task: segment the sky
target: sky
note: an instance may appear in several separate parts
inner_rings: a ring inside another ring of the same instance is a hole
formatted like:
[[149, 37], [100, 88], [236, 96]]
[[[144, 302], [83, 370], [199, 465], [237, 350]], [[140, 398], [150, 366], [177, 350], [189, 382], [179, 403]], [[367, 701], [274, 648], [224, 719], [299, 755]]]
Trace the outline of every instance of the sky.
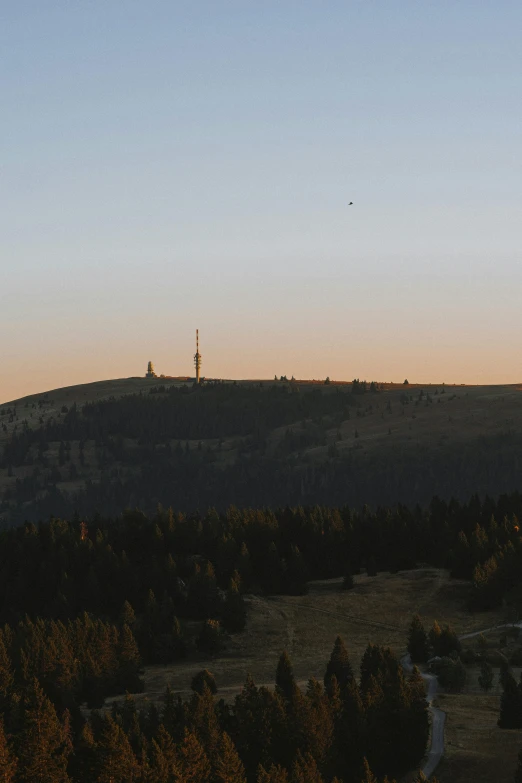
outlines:
[[522, 190], [522, 3], [516, 1], [323, 0], [0, 0], [0, 402], [65, 385], [145, 374], [148, 359], [165, 375], [192, 375], [196, 327], [199, 331], [204, 376], [231, 378], [291, 377], [450, 383], [512, 383], [521, 382]]

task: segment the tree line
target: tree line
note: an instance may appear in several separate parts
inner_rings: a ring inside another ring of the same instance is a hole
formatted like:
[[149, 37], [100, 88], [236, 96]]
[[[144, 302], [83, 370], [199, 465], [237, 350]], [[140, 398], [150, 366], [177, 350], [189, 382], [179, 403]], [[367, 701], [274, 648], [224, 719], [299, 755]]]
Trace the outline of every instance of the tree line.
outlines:
[[214, 509], [189, 515], [160, 508], [151, 517], [137, 510], [127, 510], [115, 518], [96, 516], [86, 521], [53, 519], [0, 532], [0, 622], [16, 624], [26, 613], [33, 617], [54, 618], [65, 621], [86, 611], [115, 622], [127, 601], [138, 618], [146, 614], [152, 626], [145, 631], [141, 626], [138, 632], [153, 637], [174, 626], [175, 619], [218, 619], [234, 630], [244, 623], [244, 592], [301, 594], [307, 590], [307, 580], [345, 576], [365, 568], [371, 572], [412, 568], [420, 561], [451, 570], [452, 575], [472, 580], [471, 602], [474, 608], [490, 608], [505, 600], [518, 603], [522, 586], [522, 542], [518, 521], [522, 513], [522, 495], [515, 494], [494, 499], [473, 497], [465, 504], [434, 499], [428, 509], [400, 507], [373, 510], [314, 506], [273, 509], [230, 508], [220, 514]]
[[[107, 711], [93, 710], [87, 719], [77, 710], [73, 713], [52, 691], [53, 677], [12, 666], [3, 648], [0, 681], [0, 779], [6, 783], [229, 783], [322, 783], [328, 781], [351, 783], [373, 783], [416, 767], [424, 754], [429, 730], [424, 688], [417, 669], [408, 678], [388, 648], [369, 645], [361, 661], [359, 685], [356, 680], [345, 644], [337, 637], [322, 683], [311, 677], [304, 694], [296, 683], [288, 654], [281, 653], [275, 677], [275, 690], [256, 686], [250, 675], [231, 705], [215, 698], [216, 684], [211, 672], [203, 671], [192, 682], [193, 695], [184, 703], [168, 686], [161, 707], [152, 702], [141, 712], [130, 694]], [[34, 656], [28, 647], [28, 660]]]
[[[11, 758], [20, 780], [30, 780], [29, 758], [23, 754], [31, 731], [44, 720], [54, 726], [53, 757], [62, 757], [62, 773], [74, 780], [111, 780], [113, 759], [131, 748], [121, 780], [141, 780], [164, 761], [155, 760], [161, 736], [141, 728], [144, 739], [131, 739], [117, 710], [110, 716], [96, 714], [86, 724], [78, 707], [85, 700], [90, 707], [100, 706], [107, 695], [141, 690], [141, 662], [171, 662], [189, 653], [191, 644], [212, 654], [224, 642], [224, 634], [242, 630], [247, 619], [243, 593], [305, 593], [308, 579], [344, 576], [343, 587], [352, 587], [354, 572], [412, 568], [420, 561], [450, 568], [455, 576], [471, 578], [471, 605], [493, 600], [483, 581], [486, 565], [495, 557], [494, 600], [518, 601], [522, 547], [518, 520], [522, 505], [520, 494], [493, 499], [473, 498], [466, 504], [433, 500], [428, 509], [399, 507], [374, 510], [320, 507], [269, 509], [235, 508], [187, 515], [160, 507], [153, 516], [129, 510], [113, 519], [98, 515], [87, 521], [53, 519], [0, 533], [0, 687], [4, 708], [5, 758]], [[242, 738], [237, 699], [232, 711], [219, 701], [213, 708], [218, 720], [220, 742], [230, 742], [248, 781], [293, 780], [375, 780], [369, 775], [396, 775], [418, 763], [413, 757], [425, 743], [420, 680], [417, 671], [409, 681], [390, 652], [370, 645], [362, 661], [360, 684], [356, 686], [344, 646], [338, 639], [322, 686], [312, 682], [304, 696], [295, 685], [289, 660], [283, 655], [278, 668], [276, 697], [249, 682], [244, 688], [261, 710], [255, 733]], [[415, 661], [434, 653], [454, 661], [453, 678], [458, 677], [458, 641], [450, 628], [433, 627], [428, 634], [415, 617], [410, 628], [409, 648]], [[165, 766], [165, 782], [181, 780], [186, 731], [195, 736], [208, 760], [201, 768], [218, 781], [219, 754], [213, 756], [190, 723], [183, 720], [177, 730], [167, 728], [162, 740], [172, 749], [173, 767]], [[333, 718], [333, 731], [320, 741], [307, 733], [306, 724], [327, 727], [337, 687], [347, 725]], [[355, 752], [343, 733], [341, 756], [335, 734], [348, 725], [357, 739]], [[135, 719], [133, 732], [155, 719], [153, 712]], [[520, 706], [506, 703], [504, 714], [520, 715]], [[256, 744], [267, 724], [270, 737], [260, 749]], [[175, 700], [178, 719], [188, 711]], [[197, 639], [186, 630], [199, 622]], [[285, 737], [280, 751], [270, 745]], [[357, 712], [350, 718], [347, 704]]]

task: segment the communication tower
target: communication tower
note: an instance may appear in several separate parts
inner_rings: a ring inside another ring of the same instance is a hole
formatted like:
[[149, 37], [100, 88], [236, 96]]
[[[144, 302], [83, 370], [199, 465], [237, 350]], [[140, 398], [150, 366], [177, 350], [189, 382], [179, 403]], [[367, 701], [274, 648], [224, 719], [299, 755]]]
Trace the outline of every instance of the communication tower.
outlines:
[[201, 366], [202, 358], [199, 352], [199, 332], [197, 328], [196, 333], [196, 353], [194, 356], [194, 363], [196, 371], [196, 383], [199, 384], [200, 382], [200, 370]]

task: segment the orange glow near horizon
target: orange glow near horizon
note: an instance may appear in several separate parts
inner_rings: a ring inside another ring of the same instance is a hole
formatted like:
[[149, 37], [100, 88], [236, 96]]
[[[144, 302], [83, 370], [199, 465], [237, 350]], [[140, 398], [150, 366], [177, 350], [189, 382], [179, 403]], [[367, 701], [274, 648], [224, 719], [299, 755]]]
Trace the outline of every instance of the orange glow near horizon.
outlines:
[[471, 14], [467, 4], [449, 3], [437, 14], [429, 3], [410, 4], [333, 3], [326, 14], [320, 3], [241, 3], [241, 13], [225, 13], [218, 3], [162, 3], [153, 14], [147, 3], [132, 3], [132, 13], [121, 14], [121, 3], [6, 3], [2, 111], [9, 120], [2, 137], [0, 331], [0, 401], [101, 379], [143, 376], [151, 359], [159, 374], [194, 376], [194, 331], [199, 327], [204, 376], [236, 379], [290, 377], [479, 384], [521, 383], [519, 322], [522, 258], [520, 151], [521, 102], [512, 99], [520, 90], [521, 3], [485, 4]]
[[[509, 371], [477, 371], [469, 357], [466, 363], [443, 356], [438, 369], [435, 362], [432, 374], [426, 362], [418, 359], [416, 372], [410, 357], [402, 355], [391, 361], [389, 356], [370, 361], [362, 349], [354, 350], [353, 361], [333, 362], [326, 357], [311, 357], [308, 362], [303, 354], [290, 361], [280, 354], [278, 359], [264, 356], [259, 351], [247, 361], [231, 359], [237, 348], [224, 352], [207, 343], [205, 351], [201, 351], [205, 368], [202, 377], [244, 380], [271, 380], [282, 375], [302, 380], [324, 380], [327, 376], [333, 381], [349, 382], [355, 378], [382, 383], [402, 383], [406, 377], [411, 384], [485, 385], [516, 384], [521, 391], [520, 375], [514, 368]], [[108, 356], [102, 351], [91, 357], [84, 355], [76, 360], [52, 367], [48, 359], [34, 356], [25, 362], [20, 360], [11, 363], [11, 372], [2, 375], [0, 386], [0, 404], [26, 396], [64, 387], [112, 379], [145, 376], [148, 360], [152, 359], [157, 376], [194, 377], [192, 345], [187, 341], [187, 350], [169, 354], [168, 346], [158, 344], [156, 351], [141, 349], [139, 359], [131, 353]]]

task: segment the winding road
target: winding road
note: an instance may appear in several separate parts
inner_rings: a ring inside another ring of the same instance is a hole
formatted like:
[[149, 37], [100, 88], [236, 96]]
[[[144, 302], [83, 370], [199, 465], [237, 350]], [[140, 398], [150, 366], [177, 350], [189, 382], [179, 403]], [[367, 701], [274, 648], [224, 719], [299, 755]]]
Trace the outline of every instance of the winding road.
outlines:
[[[444, 730], [446, 715], [444, 711], [432, 704], [438, 692], [438, 679], [436, 675], [426, 672], [421, 672], [421, 676], [427, 685], [426, 699], [431, 717], [431, 744], [422, 771], [429, 781], [444, 754]], [[295, 607], [324, 613], [372, 626], [394, 630], [398, 630], [395, 626], [350, 615], [343, 614], [308, 605], [290, 603]], [[514, 628], [522, 629], [522, 621], [516, 623], [502, 624], [460, 635], [458, 640], [463, 641], [493, 631]], [[401, 663], [406, 672], [412, 673], [413, 667], [409, 652], [401, 657]]]
[[[434, 772], [444, 753], [444, 728], [446, 713], [438, 707], [433, 706], [433, 701], [438, 691], [438, 680], [436, 675], [428, 673], [420, 673], [427, 685], [427, 693], [426, 698], [432, 719], [431, 746], [424, 765], [422, 771], [428, 780]], [[511, 628], [522, 628], [522, 622], [507, 624], [503, 624], [458, 636], [460, 641], [476, 637], [484, 633]], [[411, 672], [413, 668], [410, 655], [406, 654], [401, 659], [402, 666], [407, 672]]]
[[[427, 685], [426, 699], [431, 717], [431, 744], [422, 771], [429, 781], [444, 754], [444, 729], [446, 713], [432, 704], [438, 692], [438, 679], [436, 675], [426, 672], [421, 672], [421, 676]], [[355, 616], [323, 609], [309, 605], [299, 604], [287, 601], [294, 607], [323, 613], [371, 626], [393, 630], [399, 630], [396, 626]], [[514, 628], [522, 629], [522, 621], [514, 623], [501, 624], [476, 631], [459, 635], [459, 641], [467, 640], [492, 631]], [[401, 663], [406, 672], [411, 673], [414, 667], [408, 652], [401, 659]]]
[[[435, 770], [443, 755], [444, 751], [444, 727], [446, 715], [444, 711], [438, 708], [433, 706], [433, 700], [437, 694], [438, 690], [438, 680], [435, 674], [421, 672], [421, 676], [427, 684], [427, 690], [426, 699], [431, 717], [431, 745], [424, 765], [422, 771], [428, 780]], [[409, 653], [401, 657], [401, 663], [406, 672], [411, 673], [413, 669], [413, 665]]]

